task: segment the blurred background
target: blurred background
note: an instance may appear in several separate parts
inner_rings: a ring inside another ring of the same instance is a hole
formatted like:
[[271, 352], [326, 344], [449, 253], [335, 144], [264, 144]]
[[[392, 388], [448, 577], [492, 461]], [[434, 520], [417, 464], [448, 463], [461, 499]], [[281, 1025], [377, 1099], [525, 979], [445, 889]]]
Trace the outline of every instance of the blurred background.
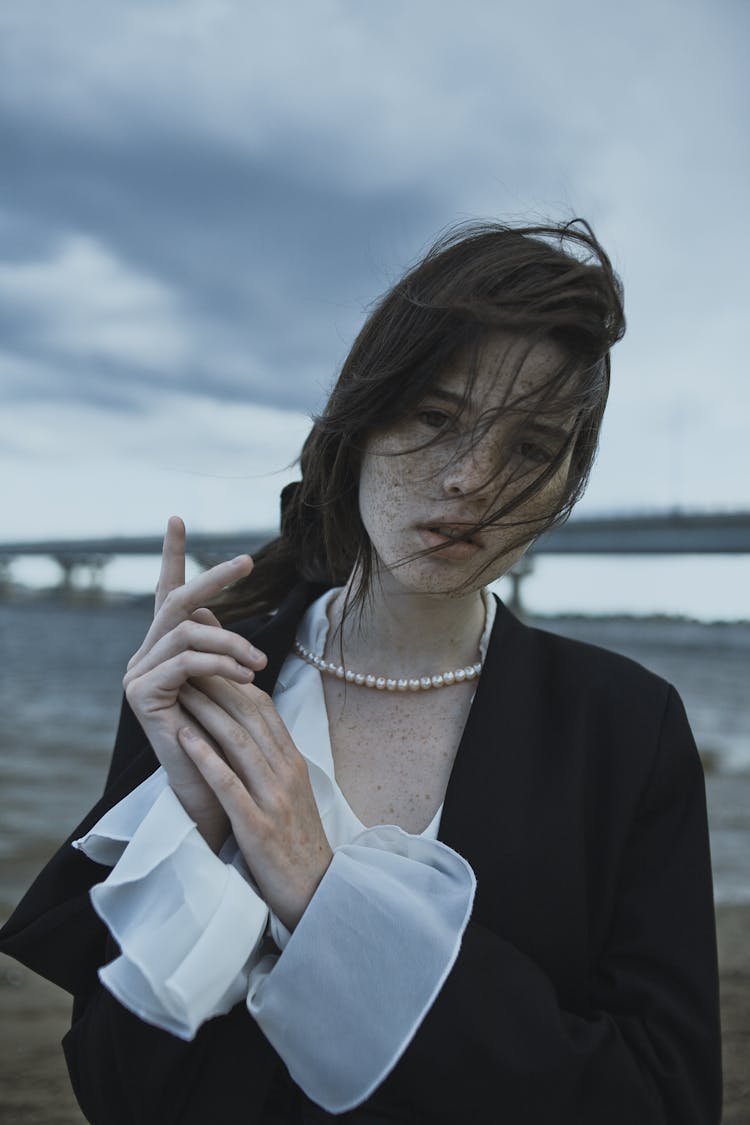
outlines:
[[[613, 388], [600, 457], [580, 513], [652, 509], [723, 510], [749, 506], [750, 444], [746, 439], [750, 386], [746, 377], [748, 90], [745, 56], [750, 9], [738, 0], [634, 0], [623, 10], [600, 0], [440, 3], [430, 0], [252, 4], [229, 0], [120, 3], [113, 0], [26, 1], [0, 10], [0, 377], [3, 393], [0, 435], [3, 540], [160, 532], [173, 511], [195, 532], [273, 527], [280, 488], [368, 307], [446, 226], [471, 216], [524, 220], [584, 216], [593, 224], [625, 282], [629, 333], [615, 351]], [[524, 586], [528, 603], [542, 611], [680, 612], [703, 619], [750, 617], [746, 559], [654, 560], [636, 570], [615, 562], [562, 570], [547, 561]], [[118, 560], [107, 568], [104, 584], [114, 589], [153, 589], [154, 560]], [[42, 585], [57, 577], [53, 563], [16, 561], [13, 577]]]
[[[580, 515], [748, 510], [750, 381], [746, 377], [748, 283], [748, 5], [739, 0], [567, 0], [348, 3], [330, 0], [246, 4], [238, 0], [28, 0], [0, 6], [0, 538], [2, 542], [160, 534], [170, 513], [182, 515], [190, 533], [273, 529], [281, 486], [292, 478], [299, 448], [371, 303], [451, 224], [471, 217], [524, 221], [585, 216], [605, 246], [625, 284], [628, 333], [613, 355], [613, 385], [600, 453]], [[748, 937], [750, 826], [750, 563], [747, 555], [540, 558], [522, 586], [526, 611], [545, 625], [627, 652], [673, 681], [684, 696], [706, 767], [725, 971], [735, 974], [725, 1001], [729, 1052], [747, 1049], [747, 967], [737, 953]], [[0, 902], [4, 913], [100, 791], [115, 725], [123, 666], [145, 632], [151, 608], [135, 595], [155, 588], [159, 560], [143, 556], [111, 560], [100, 576], [106, 598], [69, 597], [49, 593], [61, 576], [53, 560], [18, 557], [8, 566], [0, 608], [0, 769], [3, 779]], [[34, 1040], [13, 1034], [7, 1102], [18, 1121], [78, 1121], [59, 1085], [46, 1019], [62, 1021], [62, 1006], [9, 967], [0, 993]], [[49, 1063], [50, 1100], [38, 1118], [28, 1090]]]

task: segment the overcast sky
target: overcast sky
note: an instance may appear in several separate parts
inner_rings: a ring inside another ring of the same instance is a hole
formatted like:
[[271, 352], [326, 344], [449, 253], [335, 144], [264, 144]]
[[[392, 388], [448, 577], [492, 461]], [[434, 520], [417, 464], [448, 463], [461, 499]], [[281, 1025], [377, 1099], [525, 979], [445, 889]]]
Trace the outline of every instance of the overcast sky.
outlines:
[[445, 226], [465, 218], [587, 217], [610, 253], [625, 283], [629, 332], [613, 355], [613, 387], [599, 462], [583, 507], [589, 511], [662, 508], [727, 509], [750, 507], [750, 385], [746, 370], [749, 244], [747, 78], [750, 6], [742, 0], [526, 0], [519, 2], [404, 0], [245, 3], [240, 0], [26, 0], [0, 8], [0, 461], [3, 539], [160, 531], [172, 511], [200, 531], [271, 526], [288, 468], [370, 304]]

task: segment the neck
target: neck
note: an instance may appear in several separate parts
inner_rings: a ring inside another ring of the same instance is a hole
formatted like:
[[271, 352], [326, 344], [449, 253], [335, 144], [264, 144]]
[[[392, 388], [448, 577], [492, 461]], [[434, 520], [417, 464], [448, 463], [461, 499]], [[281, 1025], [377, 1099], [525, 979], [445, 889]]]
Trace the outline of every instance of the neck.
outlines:
[[356, 585], [358, 576], [355, 572], [329, 608], [330, 631], [326, 651], [329, 659], [338, 660], [342, 644], [346, 664], [366, 670], [382, 670], [390, 676], [408, 676], [470, 664], [478, 660], [478, 648], [485, 621], [484, 604], [480, 590], [456, 596], [416, 593], [399, 588], [387, 588], [375, 578], [371, 594], [365, 604], [348, 613], [342, 625], [342, 617], [346, 594]]

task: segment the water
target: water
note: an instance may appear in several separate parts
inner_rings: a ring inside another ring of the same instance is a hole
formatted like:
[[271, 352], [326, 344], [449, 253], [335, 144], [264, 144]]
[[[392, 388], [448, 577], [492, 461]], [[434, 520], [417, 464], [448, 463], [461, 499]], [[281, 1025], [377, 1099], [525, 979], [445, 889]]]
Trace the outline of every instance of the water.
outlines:
[[[126, 662], [144, 637], [153, 611], [150, 600], [69, 605], [52, 599], [0, 604], [0, 909], [6, 913], [38, 871], [101, 793], [115, 732]], [[707, 783], [717, 898], [721, 902], [750, 901], [750, 693], [747, 689], [750, 648], [750, 624], [711, 625], [671, 620], [555, 619], [538, 623], [548, 628], [625, 653], [672, 681], [681, 693], [708, 770]]]
[[546, 628], [618, 651], [636, 660], [673, 683], [681, 694], [706, 770], [706, 784], [716, 900], [720, 902], [750, 902], [750, 623], [703, 624], [679, 619], [574, 619], [536, 622]]
[[683, 699], [697, 743], [706, 764], [724, 772], [750, 775], [750, 623], [702, 623], [686, 620], [654, 618], [559, 618], [534, 622], [545, 628], [619, 652], [639, 662], [674, 684]]

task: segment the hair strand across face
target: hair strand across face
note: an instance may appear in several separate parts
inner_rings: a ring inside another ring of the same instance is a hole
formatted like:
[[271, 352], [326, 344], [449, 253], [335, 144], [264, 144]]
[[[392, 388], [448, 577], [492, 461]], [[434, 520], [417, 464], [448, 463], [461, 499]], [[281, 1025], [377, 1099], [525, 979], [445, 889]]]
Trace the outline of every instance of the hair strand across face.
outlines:
[[[216, 600], [213, 607], [225, 622], [276, 608], [295, 581], [305, 579], [327, 585], [346, 583], [356, 566], [358, 578], [351, 605], [361, 604], [373, 582], [373, 553], [358, 508], [359, 465], [368, 437], [411, 413], [446, 372], [460, 362], [468, 372], [467, 399], [483, 348], [498, 337], [518, 341], [518, 370], [526, 353], [541, 343], [554, 344], [562, 360], [543, 385], [524, 398], [516, 394], [511, 407], [522, 423], [562, 414], [576, 419], [569, 473], [553, 508], [536, 517], [533, 537], [566, 519], [585, 487], [595, 454], [610, 381], [610, 349], [625, 332], [621, 283], [587, 222], [578, 219], [558, 225], [514, 226], [484, 222], [463, 224], [450, 230], [377, 302], [356, 338], [322, 414], [316, 418], [300, 456], [301, 481], [283, 490], [281, 535], [256, 554], [254, 572]], [[508, 519], [542, 489], [555, 467], [551, 464], [504, 504], [502, 494], [486, 521]], [[529, 538], [529, 526], [519, 532]]]

